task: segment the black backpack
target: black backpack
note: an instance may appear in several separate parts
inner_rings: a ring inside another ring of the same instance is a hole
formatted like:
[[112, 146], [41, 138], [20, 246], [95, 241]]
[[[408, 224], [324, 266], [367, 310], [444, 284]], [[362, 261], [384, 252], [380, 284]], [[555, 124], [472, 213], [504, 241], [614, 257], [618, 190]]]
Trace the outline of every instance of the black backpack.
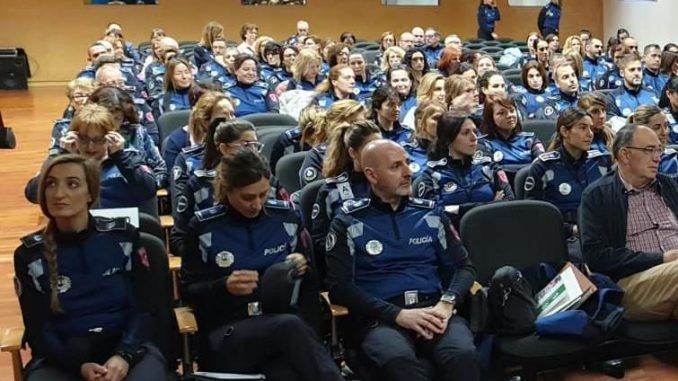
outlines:
[[519, 270], [510, 266], [505, 266], [496, 270], [491, 280], [487, 295], [491, 327], [496, 333], [508, 335], [525, 335], [535, 332], [535, 322], [538, 315], [537, 305], [532, 287]]

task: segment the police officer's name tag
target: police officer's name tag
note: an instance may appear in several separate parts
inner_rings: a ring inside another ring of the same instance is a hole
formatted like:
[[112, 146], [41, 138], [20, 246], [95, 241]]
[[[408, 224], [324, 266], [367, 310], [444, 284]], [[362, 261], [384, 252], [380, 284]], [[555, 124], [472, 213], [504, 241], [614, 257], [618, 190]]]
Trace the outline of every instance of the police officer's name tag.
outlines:
[[381, 254], [383, 250], [383, 245], [380, 241], [376, 240], [372, 240], [368, 241], [365, 247], [367, 253], [374, 256]]
[[418, 291], [414, 290], [416, 291], [406, 291], [404, 294], [404, 298], [405, 306], [409, 306], [417, 304], [419, 302], [418, 295]]
[[247, 307], [248, 311], [248, 316], [257, 316], [262, 315], [262, 311], [260, 302], [256, 301], [258, 302], [252, 302], [248, 303]]

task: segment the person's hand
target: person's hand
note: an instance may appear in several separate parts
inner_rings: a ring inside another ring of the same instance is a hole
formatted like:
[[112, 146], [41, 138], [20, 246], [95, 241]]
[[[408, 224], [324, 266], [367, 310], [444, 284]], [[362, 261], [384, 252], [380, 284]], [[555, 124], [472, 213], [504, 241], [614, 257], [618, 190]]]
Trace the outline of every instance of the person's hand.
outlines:
[[505, 198], [505, 194], [503, 190], [498, 190], [495, 195], [494, 200], [495, 201], [503, 200]]
[[107, 372], [103, 379], [106, 381], [122, 381], [126, 377], [129, 370], [129, 364], [121, 357], [117, 355], [113, 355], [104, 365], [105, 369], [106, 367]]
[[429, 310], [430, 312], [437, 317], [444, 323], [442, 328], [443, 332], [447, 329], [448, 323], [450, 318], [456, 314], [455, 304], [439, 302]]
[[432, 339], [435, 334], [441, 334], [445, 332], [446, 324], [438, 313], [431, 308], [427, 309], [402, 309], [396, 318], [396, 323], [402, 327], [414, 331], [420, 336], [428, 340]]
[[671, 262], [678, 259], [678, 249], [674, 249], [668, 251], [663, 254], [663, 262], [666, 263]]
[[496, 40], [498, 38], [498, 34], [494, 32], [492, 32], [491, 35], [493, 38], [494, 39]]
[[226, 286], [229, 294], [243, 296], [252, 294], [258, 286], [258, 279], [259, 275], [257, 271], [247, 270], [236, 270], [227, 277], [226, 282]]
[[453, 99], [451, 103], [450, 108], [455, 110], [468, 113], [472, 113], [474, 111], [473, 108], [474, 97], [472, 93], [463, 93]]
[[60, 139], [59, 144], [61, 148], [71, 153], [77, 153], [78, 149], [77, 143], [78, 141], [78, 136], [77, 132], [73, 131], [69, 131], [65, 136]]
[[292, 253], [286, 257], [287, 260], [292, 262], [296, 268], [297, 276], [300, 277], [304, 275], [308, 270], [308, 264], [307, 260], [305, 256], [299, 253]]
[[80, 373], [83, 378], [87, 381], [94, 381], [103, 380], [108, 370], [104, 366], [94, 363], [89, 362], [81, 365], [80, 369]]
[[124, 137], [119, 133], [114, 131], [110, 131], [105, 135], [105, 139], [108, 144], [108, 150], [110, 154], [117, 152], [123, 149], [125, 141]]

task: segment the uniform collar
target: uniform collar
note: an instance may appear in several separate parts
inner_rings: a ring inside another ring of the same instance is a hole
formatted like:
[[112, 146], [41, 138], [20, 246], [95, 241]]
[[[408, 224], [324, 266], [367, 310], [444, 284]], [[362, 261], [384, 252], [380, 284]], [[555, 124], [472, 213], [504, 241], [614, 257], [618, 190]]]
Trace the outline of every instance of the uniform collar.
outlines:
[[650, 70], [646, 67], [644, 67], [643, 70], [644, 75], [648, 75], [652, 77], [658, 77], [660, 73], [655, 73]]
[[639, 94], [642, 89], [642, 85], [637, 88], [639, 89], [629, 89], [626, 85], [626, 83], [624, 83], [623, 86], [624, 90], [635, 97], [636, 96]]
[[525, 86], [525, 88], [529, 93], [537, 95], [541, 95], [545, 94], [545, 90], [542, 89], [536, 90], [528, 86]]
[[588, 152], [584, 152], [581, 157], [577, 160], [571, 155], [569, 153], [565, 147], [561, 146], [558, 150], [561, 156], [566, 163], [571, 166], [576, 167], [577, 167], [586, 161], [588, 157]]
[[372, 205], [379, 210], [389, 213], [398, 213], [404, 209], [408, 202], [408, 197], [400, 197], [400, 202], [396, 210], [393, 210], [391, 204], [383, 202], [373, 191], [370, 197], [371, 201], [371, 205]]
[[473, 157], [469, 156], [465, 157], [461, 159], [452, 159], [454, 158], [448, 156], [447, 161], [448, 159], [448, 165], [454, 168], [457, 168], [467, 170], [471, 167], [473, 161]]
[[57, 243], [76, 243], [85, 241], [95, 230], [95, 222], [93, 217], [90, 213], [88, 216], [88, 223], [87, 228], [79, 232], [62, 232], [57, 230], [55, 233], [55, 239]]

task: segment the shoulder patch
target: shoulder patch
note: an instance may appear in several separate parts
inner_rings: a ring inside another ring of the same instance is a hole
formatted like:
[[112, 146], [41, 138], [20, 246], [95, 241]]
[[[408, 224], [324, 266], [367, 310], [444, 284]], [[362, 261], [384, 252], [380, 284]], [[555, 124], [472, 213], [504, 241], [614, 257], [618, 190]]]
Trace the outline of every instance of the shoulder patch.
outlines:
[[198, 169], [193, 172], [196, 177], [203, 178], [215, 178], [217, 174], [216, 170], [210, 170]]
[[343, 205], [342, 205], [341, 209], [344, 213], [349, 214], [353, 213], [360, 210], [367, 208], [369, 205], [371, 200], [367, 198], [359, 199], [348, 200], [344, 201]]
[[328, 178], [326, 179], [326, 183], [330, 184], [335, 183], [347, 182], [349, 180], [349, 176], [347, 172], [344, 172], [339, 175], [334, 177]]
[[434, 201], [420, 198], [411, 197], [409, 200], [408, 205], [419, 208], [426, 209], [432, 209], [436, 206]]
[[427, 167], [433, 168], [438, 167], [445, 166], [447, 165], [447, 161], [446, 158], [443, 158], [437, 161], [429, 161], [426, 163]]
[[267, 208], [279, 210], [288, 210], [292, 209], [291, 205], [289, 202], [275, 199], [268, 198], [265, 204], [266, 209]]
[[44, 241], [44, 237], [42, 232], [37, 232], [26, 236], [20, 239], [24, 246], [28, 248], [34, 247], [43, 243]]
[[472, 164], [477, 165], [481, 165], [486, 164], [493, 163], [493, 159], [489, 157], [484, 155], [483, 156], [481, 151], [476, 151], [476, 153], [481, 152], [481, 155], [474, 155], [472, 159]]
[[196, 144], [191, 146], [182, 148], [182, 152], [189, 154], [192, 154], [198, 152], [203, 149], [204, 149], [204, 146], [200, 144]]
[[530, 137], [534, 137], [535, 135], [535, 133], [533, 132], [529, 132], [523, 131], [517, 134], [519, 136]]
[[128, 225], [128, 219], [125, 217], [110, 218], [104, 217], [94, 217], [96, 230], [103, 232], [117, 230], [126, 230]]
[[539, 154], [539, 159], [543, 161], [549, 161], [556, 160], [560, 159], [560, 153], [557, 151], [551, 151], [549, 152], [544, 153], [540, 155]]
[[258, 81], [253, 84], [253, 86], [254, 86], [266, 89], [268, 89], [268, 84], [266, 82], [260, 81]]
[[674, 148], [666, 147], [663, 154], [670, 155], [678, 153]]
[[601, 157], [609, 155], [609, 153], [600, 151], [601, 150], [594, 149], [587, 151], [587, 157], [590, 158], [594, 158]]
[[206, 221], [225, 215], [227, 211], [227, 207], [223, 205], [217, 205], [212, 207], [195, 212], [195, 215], [198, 220], [202, 222]]

